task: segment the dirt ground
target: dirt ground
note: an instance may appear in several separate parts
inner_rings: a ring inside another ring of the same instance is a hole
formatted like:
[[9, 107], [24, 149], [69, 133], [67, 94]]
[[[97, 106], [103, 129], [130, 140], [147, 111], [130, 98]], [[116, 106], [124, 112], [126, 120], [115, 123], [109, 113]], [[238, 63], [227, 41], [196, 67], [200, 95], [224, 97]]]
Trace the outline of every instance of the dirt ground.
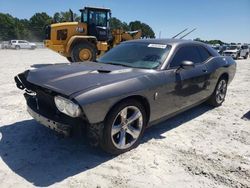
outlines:
[[35, 186], [44, 187], [50, 186], [55, 187], [184, 187], [250, 187], [250, 120], [243, 116], [250, 111], [250, 59], [237, 61], [237, 72], [235, 78], [229, 87], [227, 97], [223, 106], [213, 109], [205, 105], [201, 105], [147, 130], [141, 143], [138, 148], [117, 157], [110, 157], [98, 149], [91, 148], [86, 141], [73, 138], [64, 138], [57, 135], [52, 131], [32, 120], [26, 111], [25, 102], [21, 91], [16, 88], [13, 78], [16, 74], [25, 70], [35, 63], [37, 68], [40, 64], [67, 62], [64, 58], [46, 49], [36, 50], [0, 50], [0, 175], [0, 187], [31, 187]]

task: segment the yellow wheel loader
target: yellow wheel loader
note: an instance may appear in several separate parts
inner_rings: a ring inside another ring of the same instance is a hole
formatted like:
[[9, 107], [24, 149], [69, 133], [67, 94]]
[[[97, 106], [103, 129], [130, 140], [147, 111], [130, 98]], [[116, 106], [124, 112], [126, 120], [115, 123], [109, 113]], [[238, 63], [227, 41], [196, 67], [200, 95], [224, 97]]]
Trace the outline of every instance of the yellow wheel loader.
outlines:
[[64, 56], [71, 62], [91, 61], [95, 61], [98, 56], [100, 56], [110, 49], [117, 45], [123, 41], [132, 40], [141, 38], [141, 30], [132, 32], [126, 32], [118, 28], [111, 31], [109, 25], [109, 21], [111, 17], [111, 9], [91, 7], [86, 7], [80, 10], [81, 14], [81, 22], [73, 22], [73, 14], [71, 11], [71, 22], [57, 23], [51, 25], [46, 27], [46, 39], [44, 42], [46, 47]]

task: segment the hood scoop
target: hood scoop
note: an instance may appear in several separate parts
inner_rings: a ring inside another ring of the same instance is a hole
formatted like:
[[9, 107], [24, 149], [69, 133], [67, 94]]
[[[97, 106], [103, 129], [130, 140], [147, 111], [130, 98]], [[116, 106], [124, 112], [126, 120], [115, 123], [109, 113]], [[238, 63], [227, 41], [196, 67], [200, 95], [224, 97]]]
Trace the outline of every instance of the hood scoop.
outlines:
[[96, 73], [99, 74], [97, 73], [103, 74], [107, 74], [113, 72], [110, 70], [94, 70], [96, 71], [92, 71], [90, 72], [95, 74]]

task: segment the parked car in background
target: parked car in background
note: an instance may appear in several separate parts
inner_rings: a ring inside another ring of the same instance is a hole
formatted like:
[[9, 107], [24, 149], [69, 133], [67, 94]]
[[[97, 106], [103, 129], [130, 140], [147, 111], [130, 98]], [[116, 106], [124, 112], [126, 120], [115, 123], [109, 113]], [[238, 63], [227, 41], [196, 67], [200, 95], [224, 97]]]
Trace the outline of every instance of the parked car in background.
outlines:
[[248, 44], [249, 52], [249, 58], [250, 56], [250, 44]]
[[215, 45], [217, 46], [212, 46], [213, 49], [217, 51], [221, 56], [223, 53], [227, 48], [226, 46]]
[[223, 55], [226, 56], [230, 56], [235, 59], [239, 59], [240, 57], [244, 57], [242, 58], [247, 59], [249, 54], [249, 49], [248, 45], [232, 45], [228, 47], [228, 49], [223, 52]]
[[113, 154], [119, 154], [127, 151], [135, 147], [139, 144], [145, 129], [149, 126], [171, 117], [206, 101], [211, 105], [216, 107], [222, 105], [225, 99], [228, 85], [232, 80], [236, 71], [236, 62], [230, 57], [223, 57], [207, 45], [202, 43], [187, 40], [163, 39], [154, 39], [150, 40], [140, 40], [125, 42], [110, 50], [96, 62], [90, 62], [67, 64], [53, 65], [26, 71], [16, 76], [15, 80], [18, 88], [25, 91], [24, 95], [28, 106], [28, 111], [33, 118], [44, 125], [63, 134], [69, 135], [74, 129], [86, 131], [91, 143], [100, 146], [106, 151]]
[[24, 49], [34, 49], [36, 48], [36, 44], [35, 43], [31, 43], [25, 40], [11, 40], [10, 42], [10, 46], [8, 46], [12, 49], [17, 49], [15, 50]]
[[242, 58], [247, 59], [249, 55], [249, 46], [246, 44], [242, 45], [241, 44], [240, 57], [244, 57]]
[[9, 41], [3, 41], [1, 44], [1, 49], [8, 49], [9, 47]]

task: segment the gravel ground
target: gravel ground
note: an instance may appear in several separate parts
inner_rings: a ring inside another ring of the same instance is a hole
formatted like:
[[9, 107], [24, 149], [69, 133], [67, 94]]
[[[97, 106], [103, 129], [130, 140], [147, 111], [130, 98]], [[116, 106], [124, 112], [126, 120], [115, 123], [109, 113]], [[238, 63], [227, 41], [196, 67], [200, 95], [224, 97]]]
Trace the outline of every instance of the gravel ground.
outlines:
[[[86, 141], [75, 138], [63, 138], [32, 120], [27, 113], [24, 99], [21, 91], [16, 88], [13, 79], [16, 74], [25, 70], [34, 64], [61, 63], [66, 61], [62, 56], [45, 49], [36, 50], [0, 50], [0, 170], [0, 187], [31, 187], [35, 186], [44, 187], [50, 186], [57, 187], [178, 187], [250, 187], [250, 119], [250, 64], [250, 60], [238, 60], [237, 72], [235, 78], [229, 87], [227, 97], [223, 106], [213, 109], [205, 105], [201, 105], [147, 130], [139, 147], [131, 151], [116, 157], [110, 157], [98, 149], [90, 148]], [[242, 117], [248, 113], [248, 117]]]

